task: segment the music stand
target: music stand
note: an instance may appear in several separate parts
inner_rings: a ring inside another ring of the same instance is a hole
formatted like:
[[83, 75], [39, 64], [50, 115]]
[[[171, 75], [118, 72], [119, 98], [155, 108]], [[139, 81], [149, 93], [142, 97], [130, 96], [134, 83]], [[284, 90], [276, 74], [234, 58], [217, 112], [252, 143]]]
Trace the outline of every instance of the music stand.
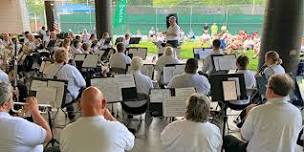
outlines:
[[[244, 100], [248, 99], [246, 89], [244, 74], [242, 73], [235, 73], [231, 74], [211, 74], [209, 77], [209, 81], [211, 85], [211, 93], [212, 101], [218, 101], [220, 106], [221, 106], [221, 110], [223, 117], [223, 127], [222, 134], [224, 140], [227, 120], [227, 113], [228, 103], [226, 102], [230, 102], [240, 100]], [[228, 92], [224, 92], [225, 89], [223, 88], [224, 84], [223, 82], [228, 82], [230, 81], [235, 81], [236, 92], [237, 96], [236, 100], [230, 99], [232, 100], [226, 100], [225, 96], [226, 95], [224, 94]]]
[[141, 39], [141, 37], [131, 37], [129, 41], [129, 44], [139, 44], [139, 43]]
[[[52, 148], [55, 144], [59, 144], [59, 140], [58, 142], [54, 137], [53, 128], [52, 116], [51, 114], [52, 110], [50, 109], [55, 108], [57, 109], [55, 116], [55, 118], [59, 109], [60, 109], [65, 113], [62, 108], [65, 104], [65, 102], [67, 90], [68, 81], [66, 80], [47, 79], [41, 78], [33, 78], [31, 83], [30, 86], [30, 91], [33, 96], [33, 92], [34, 93], [36, 97], [39, 93], [39, 91], [44, 91], [40, 89], [46, 87], [56, 88], [56, 97], [54, 102], [56, 102], [55, 104], [49, 103], [50, 107], [50, 108], [47, 109], [48, 118], [48, 122], [52, 133], [52, 139], [46, 144], [45, 148], [49, 146], [50, 143], [52, 145]], [[36, 84], [34, 83], [36, 80]], [[45, 83], [47, 84], [45, 87]], [[38, 85], [42, 84], [41, 85], [41, 86]], [[62, 91], [64, 92], [59, 92]], [[46, 92], [49, 93], [51, 92]], [[61, 98], [60, 97], [61, 94]]]
[[122, 37], [118, 37], [117, 39], [116, 37], [115, 44], [116, 45], [118, 44], [116, 43], [123, 42], [124, 38]]
[[[214, 69], [215, 72], [222, 72], [220, 71], [228, 72], [230, 70], [235, 70], [237, 68], [236, 65], [236, 56], [234, 55], [225, 55], [219, 54], [217, 55], [211, 55], [212, 62]], [[221, 63], [223, 62], [225, 61], [225, 63]]]

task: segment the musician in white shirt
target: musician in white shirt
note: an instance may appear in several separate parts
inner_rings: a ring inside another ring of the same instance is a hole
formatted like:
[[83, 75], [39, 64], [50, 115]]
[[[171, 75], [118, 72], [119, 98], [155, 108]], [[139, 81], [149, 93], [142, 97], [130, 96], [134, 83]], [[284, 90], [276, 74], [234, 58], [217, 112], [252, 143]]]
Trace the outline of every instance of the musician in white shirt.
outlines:
[[90, 87], [85, 89], [81, 97], [80, 101], [81, 117], [75, 122], [71, 124], [64, 128], [61, 134], [60, 141], [60, 148], [62, 152], [83, 152], [87, 151], [94, 152], [122, 152], [129, 151], [133, 148], [134, 144], [135, 137], [123, 124], [119, 122], [112, 116], [110, 111], [107, 108], [107, 101], [102, 92], [98, 89], [94, 87]]
[[[46, 77], [49, 78], [53, 79], [54, 78], [62, 80], [68, 80], [68, 86], [67, 90], [68, 90], [66, 97], [66, 103], [64, 104], [68, 104], [76, 100], [80, 92], [81, 88], [83, 88], [87, 85], [85, 80], [77, 68], [69, 64], [67, 64], [68, 60], [68, 53], [65, 49], [61, 48], [58, 48], [55, 52], [55, 58], [56, 62], [45, 68], [44, 72], [43, 72]], [[67, 106], [69, 113], [68, 117], [69, 115], [70, 120], [73, 120], [75, 116], [73, 112], [74, 110], [72, 105], [68, 106]]]
[[143, 62], [141, 58], [139, 57], [134, 57], [132, 60], [131, 64], [131, 68], [133, 72], [134, 77], [137, 91], [138, 93], [142, 93], [148, 95], [149, 95], [149, 90], [153, 88], [153, 84], [151, 78], [145, 75], [141, 72], [143, 66]]
[[174, 16], [170, 16], [169, 18], [169, 22], [170, 26], [168, 28], [166, 32], [163, 33], [167, 36], [166, 37], [167, 44], [170, 44], [173, 48], [177, 48], [179, 44], [179, 42], [181, 35], [181, 30], [179, 26], [177, 25], [176, 21], [176, 17]]
[[51, 130], [48, 124], [40, 114], [37, 101], [35, 97], [30, 97], [26, 99], [26, 103], [25, 108], [31, 115], [35, 123], [30, 122], [25, 119], [17, 117], [12, 116], [8, 113], [12, 108], [13, 105], [12, 100], [13, 96], [12, 87], [8, 83], [0, 82], [0, 151], [3, 152], [43, 152], [43, 144], [51, 140], [52, 136]]
[[283, 74], [285, 73], [285, 69], [281, 66], [282, 62], [282, 61], [279, 56], [279, 54], [275, 51], [270, 51], [265, 54], [265, 63], [266, 67], [263, 72], [263, 75], [264, 73], [266, 79], [269, 79], [270, 76], [274, 74]]
[[214, 66], [212, 62], [212, 55], [222, 55], [223, 53], [221, 49], [220, 51], [220, 46], [221, 44], [220, 40], [216, 39], [214, 40], [213, 40], [212, 44], [213, 48], [213, 52], [204, 60], [204, 62], [202, 70], [203, 73], [210, 74], [212, 71], [213, 73]]
[[195, 59], [192, 58], [187, 60], [185, 68], [185, 72], [182, 74], [174, 76], [170, 81], [168, 85], [168, 88], [181, 88], [194, 87], [199, 94], [201, 94], [208, 95], [210, 88], [211, 87], [208, 79], [204, 76], [197, 73], [198, 65], [198, 61]]
[[8, 75], [3, 71], [0, 69], [0, 82], [10, 83], [8, 82], [10, 82], [9, 79]]
[[220, 152], [222, 144], [222, 138], [220, 130], [217, 126], [208, 122], [208, 118], [210, 109], [210, 101], [207, 96], [196, 94], [192, 94], [188, 100], [187, 109], [185, 115], [185, 119], [172, 122], [162, 131], [161, 136], [161, 141], [165, 148], [165, 152], [197, 152], [201, 151], [212, 152]]
[[179, 62], [179, 60], [175, 57], [173, 53], [174, 51], [172, 47], [166, 47], [165, 50], [164, 54], [160, 57], [159, 58], [156, 63], [156, 71], [158, 72], [158, 76], [157, 80], [161, 83], [163, 83], [162, 77], [163, 73], [163, 69], [165, 65], [170, 64], [178, 64]]
[[244, 75], [246, 88], [249, 89], [254, 88], [256, 87], [256, 83], [255, 76], [253, 72], [247, 69], [247, 67], [249, 63], [249, 59], [248, 57], [244, 55], [240, 55], [237, 59], [236, 61], [237, 71], [235, 72], [239, 73], [243, 73]]
[[[293, 88], [294, 84], [293, 80], [286, 74], [275, 74], [270, 77], [268, 83], [266, 93], [267, 103], [262, 105], [257, 106], [250, 111], [241, 129], [241, 135], [243, 142], [230, 135], [226, 136], [224, 140], [224, 147], [226, 152], [244, 151], [251, 152], [296, 152], [296, 144], [297, 138], [302, 127], [302, 118], [300, 110], [288, 101], [288, 95]], [[243, 141], [249, 142], [245, 144]]]
[[117, 44], [117, 52], [111, 56], [109, 60], [110, 66], [111, 68], [115, 68], [126, 69], [126, 65], [131, 63], [131, 58], [129, 56], [125, 55], [125, 48], [124, 43], [121, 42]]

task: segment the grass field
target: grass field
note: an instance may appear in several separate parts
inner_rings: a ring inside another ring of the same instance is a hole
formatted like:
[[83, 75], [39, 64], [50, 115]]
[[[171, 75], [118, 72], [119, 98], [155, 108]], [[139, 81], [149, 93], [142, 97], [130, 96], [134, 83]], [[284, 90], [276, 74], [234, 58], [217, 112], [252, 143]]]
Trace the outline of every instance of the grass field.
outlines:
[[[194, 57], [193, 56], [193, 48], [198, 47], [202, 47], [200, 43], [197, 41], [185, 41], [187, 42], [183, 42], [183, 44], [181, 46], [181, 58], [185, 59]], [[141, 44], [135, 45], [133, 46], [138, 47], [147, 47], [148, 49], [148, 53], [155, 54], [157, 54], [158, 50], [156, 46], [150, 41], [143, 41], [139, 43]], [[253, 59], [254, 52], [251, 50], [248, 51], [247, 50], [245, 54], [249, 57], [250, 61], [248, 68], [249, 69], [255, 71], [256, 71], [258, 63], [258, 59]]]

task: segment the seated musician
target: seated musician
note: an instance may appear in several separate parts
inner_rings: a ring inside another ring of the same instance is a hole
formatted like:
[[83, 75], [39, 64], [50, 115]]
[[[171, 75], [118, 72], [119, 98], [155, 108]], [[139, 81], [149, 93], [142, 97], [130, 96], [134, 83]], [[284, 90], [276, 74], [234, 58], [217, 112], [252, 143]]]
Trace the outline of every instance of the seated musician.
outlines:
[[179, 60], [175, 57], [173, 48], [171, 47], [166, 47], [163, 55], [160, 57], [159, 58], [156, 63], [156, 70], [158, 73], [158, 77], [157, 79], [162, 85], [163, 81], [163, 75], [162, 77], [163, 73], [163, 69], [165, 65], [170, 64], [178, 64], [179, 62]]
[[131, 68], [133, 72], [134, 77], [137, 91], [138, 93], [142, 93], [148, 95], [151, 88], [153, 88], [153, 84], [151, 78], [145, 75], [141, 72], [141, 70], [143, 66], [143, 62], [141, 58], [139, 57], [134, 57], [132, 60], [131, 64]]
[[76, 54], [82, 54], [82, 46], [81, 41], [80, 41], [76, 39], [73, 41], [72, 49], [72, 53], [74, 57], [75, 55]]
[[97, 45], [99, 48], [100, 49], [107, 49], [112, 47], [112, 43], [111, 42], [107, 44], [108, 43], [105, 43], [107, 38], [111, 38], [110, 37], [108, 32], [104, 32], [102, 35], [102, 37], [97, 44]]
[[204, 62], [202, 70], [203, 73], [210, 74], [213, 70], [214, 69], [211, 56], [214, 55], [219, 55], [223, 54], [223, 53], [220, 48], [221, 44], [221, 43], [219, 39], [214, 39], [216, 40], [213, 40], [212, 44], [212, 48], [213, 50], [211, 54], [204, 60]]
[[37, 101], [35, 97], [30, 97], [26, 99], [26, 105], [25, 107], [31, 115], [33, 119], [34, 123], [30, 122], [25, 119], [11, 116], [8, 112], [9, 112], [13, 105], [12, 102], [13, 95], [12, 91], [12, 87], [7, 83], [0, 82], [0, 135], [0, 152], [43, 152], [43, 144], [51, 140], [52, 136], [51, 130], [48, 124], [40, 114], [38, 107]]
[[247, 67], [249, 63], [249, 59], [248, 57], [244, 55], [240, 55], [237, 59], [236, 61], [237, 71], [235, 72], [239, 73], [243, 73], [244, 75], [245, 80], [245, 84], [247, 89], [254, 88], [256, 87], [256, 82], [255, 77], [252, 71], [248, 70]]
[[48, 78], [54, 79], [53, 78], [61, 80], [68, 80], [68, 86], [67, 90], [68, 90], [65, 104], [69, 104], [67, 106], [68, 116], [70, 120], [73, 120], [75, 116], [74, 113], [73, 105], [71, 105], [71, 102], [74, 102], [77, 98], [82, 88], [83, 88], [87, 85], [86, 84], [85, 80], [77, 68], [69, 64], [67, 64], [68, 55], [66, 51], [62, 48], [58, 48], [55, 52], [55, 60], [56, 62], [47, 67], [44, 71], [44, 75]]
[[124, 43], [120, 42], [117, 45], [117, 52], [111, 56], [109, 60], [110, 66], [111, 68], [115, 68], [126, 69], [126, 65], [131, 63], [131, 58], [129, 56], [125, 55], [125, 48]]
[[8, 74], [3, 71], [0, 69], [0, 82], [10, 83], [9, 79]]
[[185, 119], [172, 122], [162, 131], [161, 136], [161, 141], [165, 148], [165, 151], [170, 152], [197, 152], [199, 151], [218, 152], [221, 150], [222, 142], [222, 136], [219, 128], [215, 125], [209, 122], [208, 123], [208, 118], [210, 110], [210, 101], [206, 95], [192, 94], [188, 100], [187, 109], [185, 115]]
[[300, 110], [292, 104], [288, 102], [288, 95], [295, 85], [291, 77], [286, 74], [273, 74], [269, 79], [266, 92], [267, 103], [263, 105], [256, 106], [255, 108], [251, 109], [247, 116], [245, 121], [241, 129], [241, 135], [242, 141], [230, 135], [226, 136], [224, 140], [224, 147], [226, 152], [234, 152], [238, 151], [241, 152], [245, 151], [250, 152], [264, 152], [268, 151], [277, 152], [295, 152], [296, 148], [296, 144], [297, 138], [302, 126], [302, 119]]
[[133, 147], [135, 138], [133, 134], [122, 124], [113, 117], [111, 113], [107, 108], [107, 101], [104, 96], [102, 92], [98, 89], [94, 87], [89, 87], [83, 91], [80, 101], [81, 117], [75, 122], [69, 125], [61, 131], [60, 144], [60, 148], [62, 152], [84, 152], [88, 151], [93, 152], [121, 152], [130, 151]]
[[195, 59], [192, 58], [187, 60], [185, 68], [185, 72], [182, 74], [174, 76], [170, 81], [168, 85], [168, 88], [181, 88], [194, 87], [199, 94], [201, 94], [208, 95], [210, 88], [211, 87], [208, 79], [204, 76], [197, 73], [198, 65], [198, 61]]
[[285, 69], [281, 66], [282, 62], [282, 61], [280, 58], [278, 53], [274, 51], [270, 51], [265, 54], [265, 63], [258, 72], [256, 76], [257, 82], [257, 86], [260, 94], [263, 95], [265, 94], [266, 90], [265, 84], [266, 85], [269, 78], [271, 76], [274, 74], [283, 74], [285, 73]]

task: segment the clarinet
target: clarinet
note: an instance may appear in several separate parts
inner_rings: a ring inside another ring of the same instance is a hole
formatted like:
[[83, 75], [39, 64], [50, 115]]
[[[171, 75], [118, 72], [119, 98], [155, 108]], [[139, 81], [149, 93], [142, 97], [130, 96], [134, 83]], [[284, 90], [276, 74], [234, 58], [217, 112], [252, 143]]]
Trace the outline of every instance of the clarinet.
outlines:
[[[18, 71], [17, 73], [18, 68], [17, 53], [18, 50], [17, 45], [17, 40], [15, 40], [14, 43], [15, 47], [14, 48], [15, 52], [14, 50], [14, 82], [13, 86], [15, 90], [19, 89], [17, 87], [17, 77]], [[15, 101], [18, 102], [19, 100], [19, 99], [16, 95], [15, 97]]]

